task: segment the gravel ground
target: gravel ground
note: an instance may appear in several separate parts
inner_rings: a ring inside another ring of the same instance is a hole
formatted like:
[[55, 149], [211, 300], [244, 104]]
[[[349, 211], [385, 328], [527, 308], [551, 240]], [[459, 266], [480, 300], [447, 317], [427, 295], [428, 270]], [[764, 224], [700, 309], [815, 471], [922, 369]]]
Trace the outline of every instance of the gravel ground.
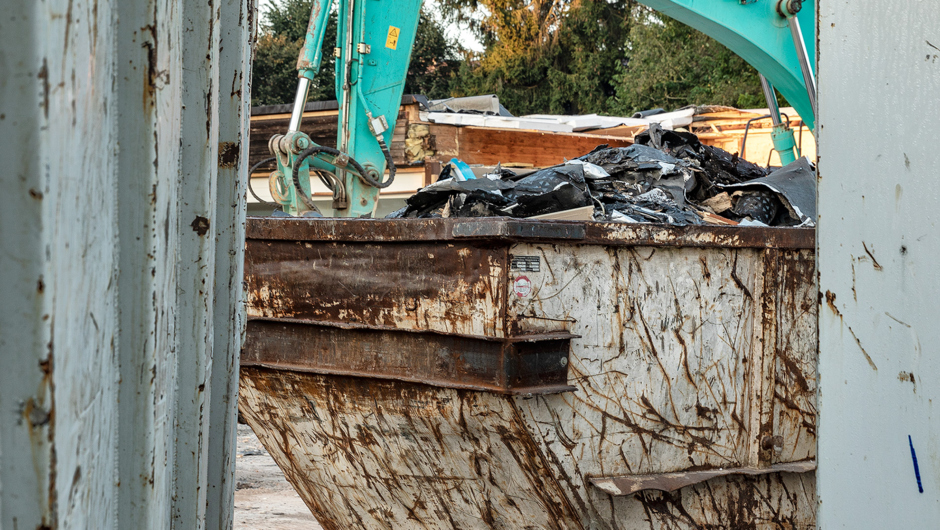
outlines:
[[286, 480], [283, 474], [274, 461], [248, 426], [239, 424], [237, 430], [236, 480], [234, 529], [285, 530], [322, 530], [302, 500]]

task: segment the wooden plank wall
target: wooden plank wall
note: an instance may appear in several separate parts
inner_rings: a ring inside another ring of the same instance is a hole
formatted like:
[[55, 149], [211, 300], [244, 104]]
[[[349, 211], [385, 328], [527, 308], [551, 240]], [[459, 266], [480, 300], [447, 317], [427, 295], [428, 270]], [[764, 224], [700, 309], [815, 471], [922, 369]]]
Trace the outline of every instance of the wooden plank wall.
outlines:
[[[545, 167], [555, 165], [584, 154], [605, 143], [615, 147], [632, 145], [632, 140], [628, 138], [578, 133], [561, 133], [516, 129], [502, 129], [429, 123], [420, 121], [418, 103], [406, 103], [401, 106], [391, 147], [393, 159], [397, 167], [422, 166], [429, 162], [444, 163], [456, 157], [470, 164], [494, 165], [501, 162], [504, 166], [527, 167]], [[272, 135], [286, 132], [289, 121], [289, 114], [252, 115], [249, 156], [251, 165], [271, 156], [268, 150], [268, 141]], [[318, 144], [336, 148], [338, 112], [333, 110], [306, 112], [300, 130], [306, 133]], [[273, 163], [261, 167], [258, 171], [270, 171], [275, 168]]]
[[[493, 165], [500, 163], [505, 167], [548, 167], [585, 154], [604, 143], [612, 147], [624, 147], [633, 143], [633, 136], [646, 127], [618, 127], [573, 133], [567, 133], [440, 124], [421, 121], [418, 103], [406, 96], [400, 110], [391, 147], [393, 159], [398, 167], [421, 166], [428, 162], [445, 163], [455, 157], [470, 164]], [[689, 129], [698, 135], [702, 143], [725, 149], [733, 154], [739, 151], [746, 121], [760, 114], [723, 107], [720, 111], [707, 112], [697, 116]], [[268, 141], [272, 135], [285, 133], [289, 122], [289, 113], [261, 114], [256, 112], [251, 121], [250, 155], [252, 164], [269, 157]], [[312, 104], [326, 109], [306, 112], [301, 128], [318, 144], [336, 148], [338, 111], [330, 108], [332, 102], [319, 102]], [[766, 165], [773, 146], [769, 143], [769, 121], [753, 122], [745, 157], [755, 163]], [[805, 131], [804, 152], [811, 160], [815, 159], [814, 141], [809, 131]], [[798, 116], [792, 115], [794, 128], [803, 126]], [[258, 170], [272, 171], [275, 167], [273, 162]], [[780, 158], [772, 153], [771, 162], [778, 166]], [[283, 110], [287, 106], [277, 106], [273, 110]]]
[[[252, 116], [249, 143], [249, 167], [260, 161], [272, 156], [268, 149], [268, 141], [274, 134], [283, 134], [287, 131], [290, 114], [273, 114], [269, 115]], [[318, 144], [333, 148], [337, 148], [338, 110], [322, 110], [305, 113], [299, 130], [309, 135], [312, 140]], [[417, 116], [417, 104], [409, 104], [401, 107], [391, 147], [394, 162], [400, 166], [409, 165], [404, 156], [404, 141], [408, 123], [408, 115], [412, 106], [415, 119]], [[260, 171], [273, 171], [276, 167], [273, 161], [258, 169]]]

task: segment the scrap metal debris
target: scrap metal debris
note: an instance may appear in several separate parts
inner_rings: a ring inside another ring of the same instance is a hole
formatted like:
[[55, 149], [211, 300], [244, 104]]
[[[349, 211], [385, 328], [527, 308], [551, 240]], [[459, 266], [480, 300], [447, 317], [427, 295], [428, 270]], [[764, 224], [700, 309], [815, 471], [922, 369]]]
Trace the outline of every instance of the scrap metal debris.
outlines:
[[636, 144], [621, 148], [599, 147], [587, 154], [559, 165], [526, 173], [499, 167], [480, 178], [464, 179], [465, 172], [453, 171], [447, 166], [437, 182], [421, 189], [406, 201], [407, 207], [390, 214], [389, 218], [472, 217], [504, 216], [525, 218], [575, 210], [593, 206], [592, 219], [596, 221], [669, 224], [676, 225], [722, 224], [727, 225], [812, 226], [815, 222], [815, 169], [804, 157], [773, 172], [718, 148], [702, 144], [694, 134], [664, 129], [653, 123], [648, 130], [636, 136]]

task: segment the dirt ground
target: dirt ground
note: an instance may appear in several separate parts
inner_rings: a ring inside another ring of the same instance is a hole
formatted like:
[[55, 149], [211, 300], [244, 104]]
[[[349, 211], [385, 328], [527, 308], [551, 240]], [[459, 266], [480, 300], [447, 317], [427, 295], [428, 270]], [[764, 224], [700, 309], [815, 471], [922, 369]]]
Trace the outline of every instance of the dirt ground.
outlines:
[[286, 480], [274, 461], [248, 426], [239, 424], [237, 428], [236, 478], [234, 525], [235, 530], [323, 530], [301, 499]]

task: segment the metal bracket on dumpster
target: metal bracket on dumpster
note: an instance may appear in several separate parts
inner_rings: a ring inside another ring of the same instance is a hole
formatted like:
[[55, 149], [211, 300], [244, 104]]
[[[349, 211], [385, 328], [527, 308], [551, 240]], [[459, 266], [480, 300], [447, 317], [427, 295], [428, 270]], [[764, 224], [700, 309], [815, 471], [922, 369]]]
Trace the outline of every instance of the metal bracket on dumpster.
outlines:
[[248, 321], [246, 342], [241, 354], [241, 365], [312, 373], [407, 381], [435, 386], [479, 390], [514, 395], [551, 394], [575, 390], [567, 382], [567, 368], [571, 339], [578, 337], [567, 332], [557, 332], [502, 338], [408, 331], [399, 329], [285, 319], [252, 319]]
[[654, 490], [670, 492], [719, 477], [731, 475], [758, 475], [783, 472], [796, 473], [802, 473], [816, 470], [816, 461], [801, 461], [799, 462], [779, 463], [763, 468], [748, 467], [679, 472], [645, 475], [632, 475], [613, 477], [595, 477], [589, 478], [590, 483], [596, 487], [613, 496], [627, 496], [645, 490]]

